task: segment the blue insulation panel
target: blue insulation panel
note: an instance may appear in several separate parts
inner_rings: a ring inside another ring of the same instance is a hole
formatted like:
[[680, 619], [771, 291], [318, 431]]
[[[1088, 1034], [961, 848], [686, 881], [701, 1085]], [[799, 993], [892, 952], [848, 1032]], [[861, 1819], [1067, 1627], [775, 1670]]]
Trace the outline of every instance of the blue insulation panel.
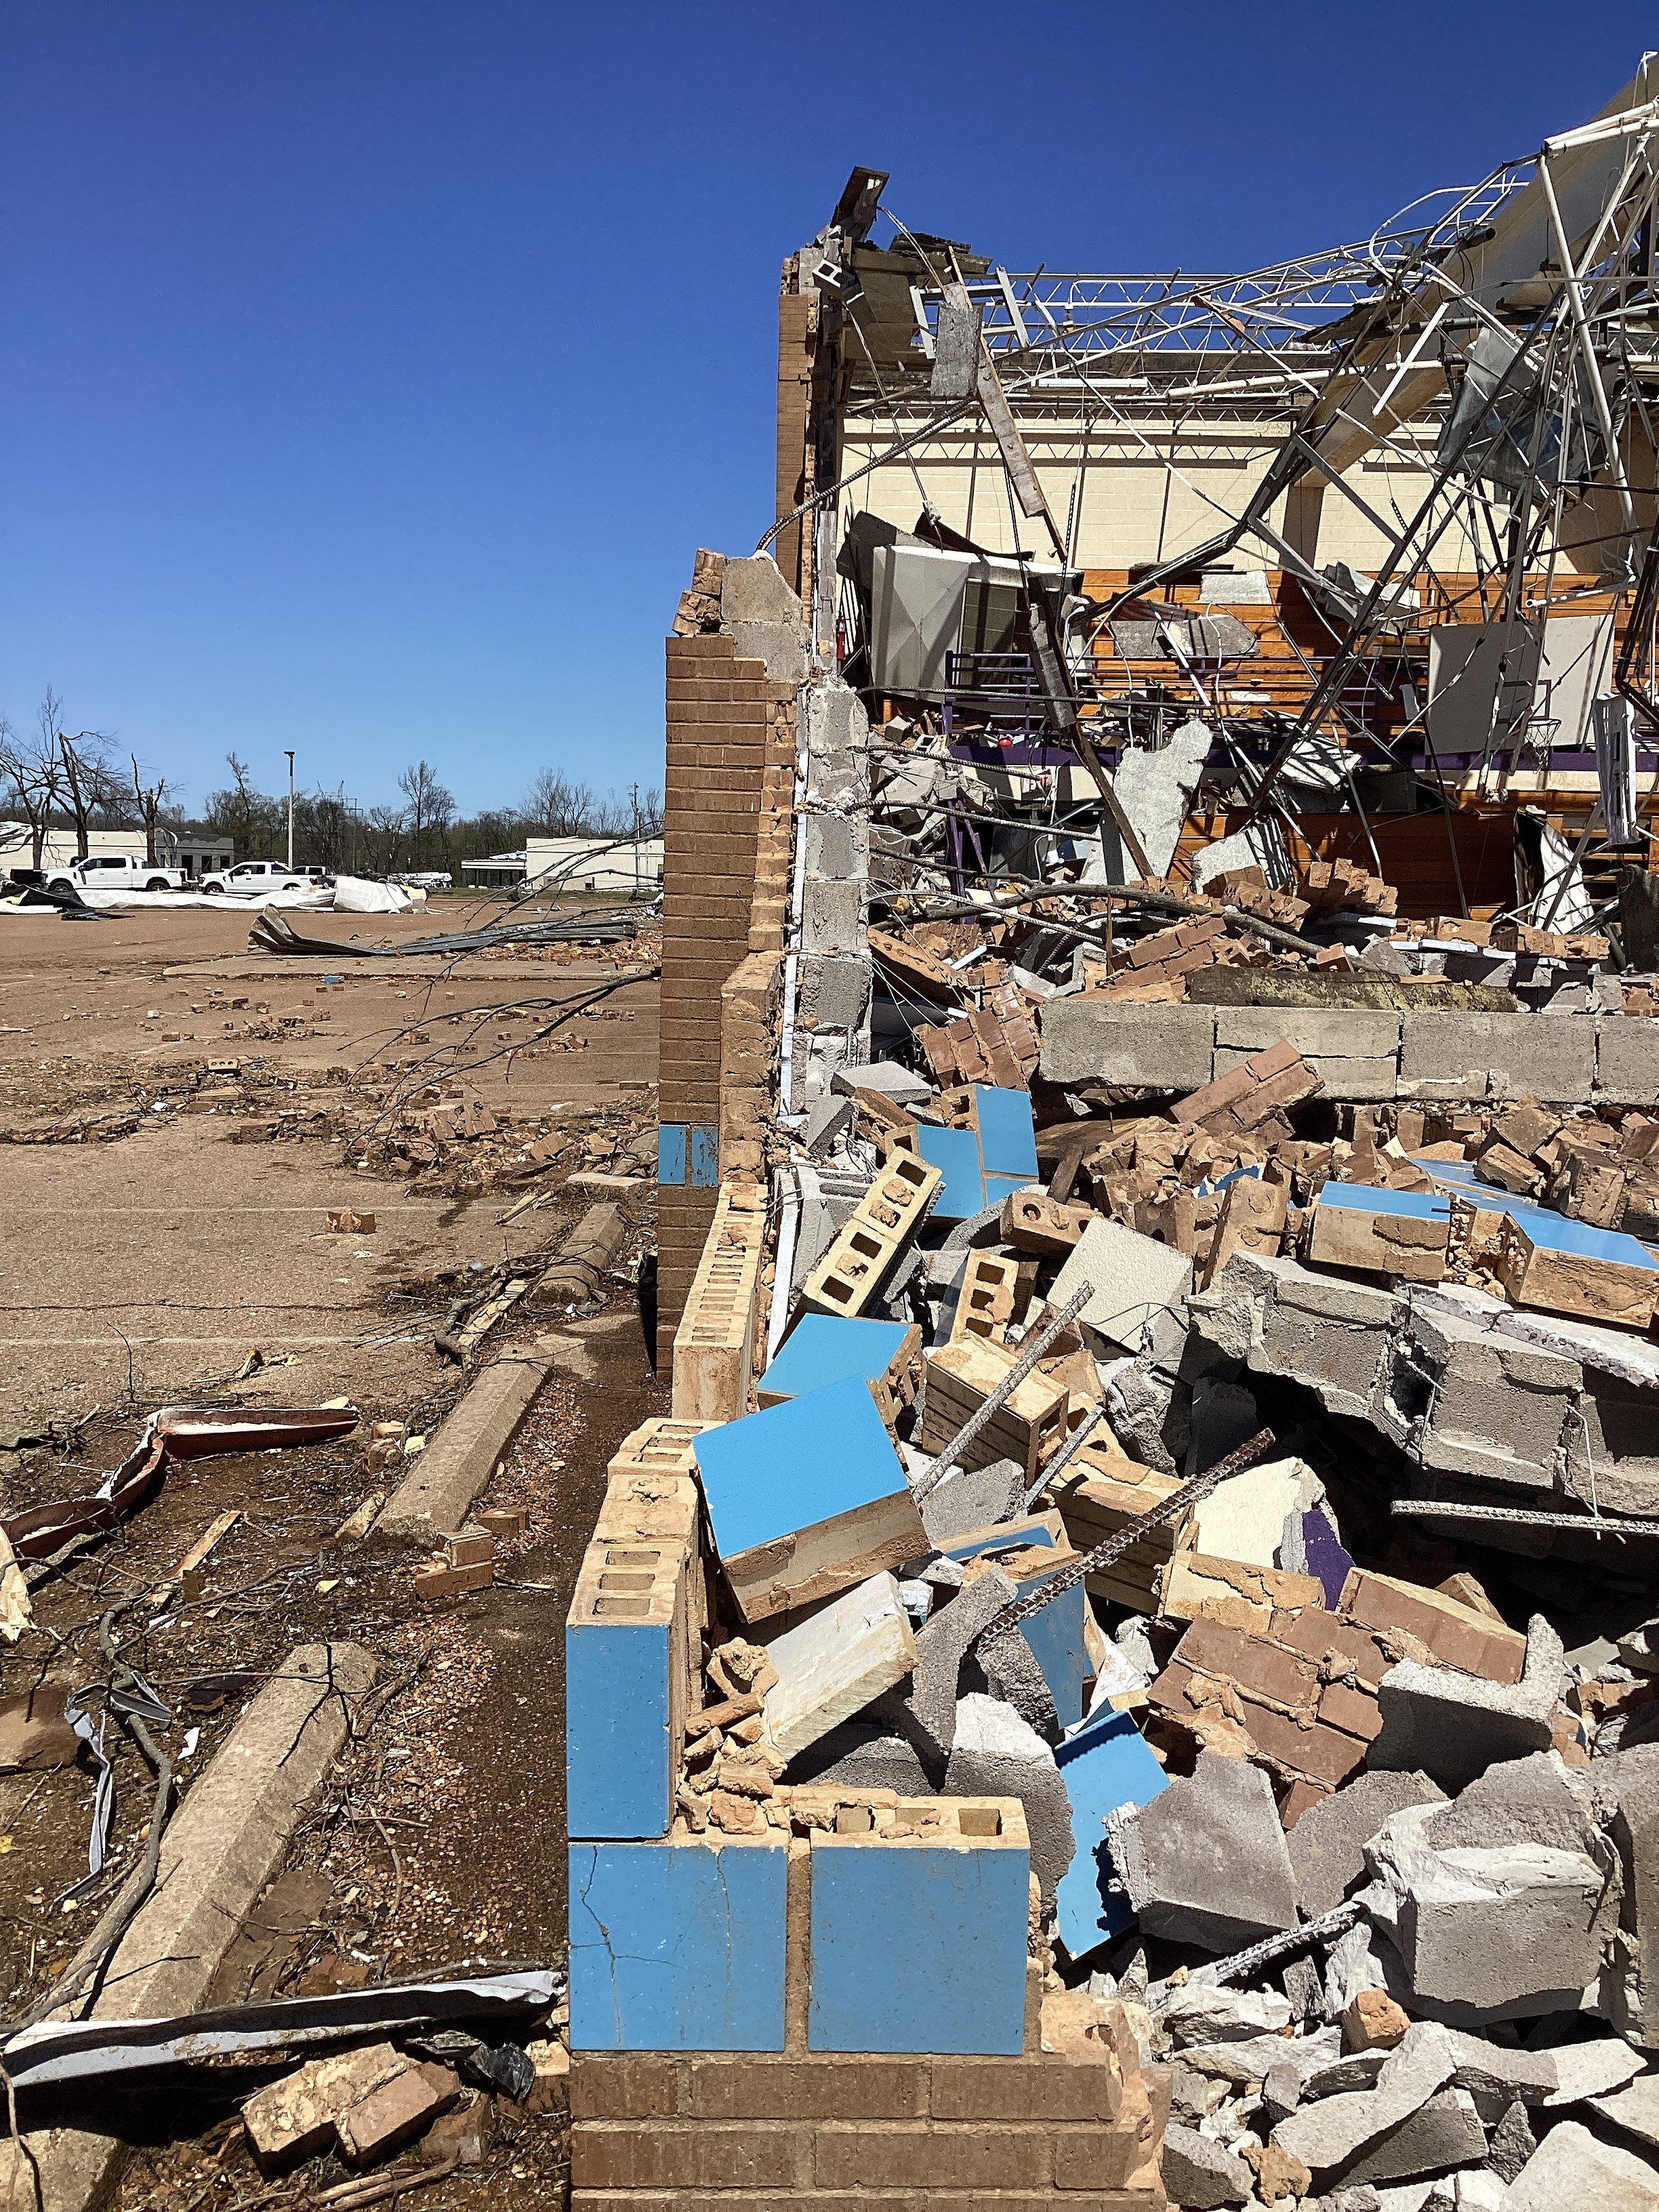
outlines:
[[811, 1842], [810, 1990], [807, 2040], [811, 2051], [1018, 2055], [1023, 2051], [1029, 1851], [1006, 1844], [875, 1844], [867, 1836], [840, 1838], [817, 1833]]
[[905, 1323], [806, 1313], [798, 1322], [760, 1380], [760, 1389], [769, 1396], [795, 1397], [852, 1377], [869, 1383], [879, 1381], [896, 1358], [909, 1332]]
[[686, 1125], [659, 1124], [658, 1178], [660, 1186], [683, 1187], [687, 1182], [688, 1129]]
[[787, 1838], [777, 1833], [775, 1841], [574, 1842], [569, 1847], [569, 2039], [572, 2051], [676, 2050], [781, 2051], [784, 2046]]
[[972, 1129], [954, 1129], [923, 1123], [917, 1130], [917, 1145], [921, 1158], [942, 1171], [945, 1181], [934, 1203], [932, 1218], [942, 1221], [964, 1220], [982, 1211], [987, 1202], [983, 1195], [977, 1138]]
[[705, 1431], [693, 1447], [717, 1549], [728, 1561], [744, 1552], [908, 1489], [902, 1466], [868, 1387], [854, 1376]]
[[986, 1173], [1012, 1176], [1030, 1182], [1036, 1178], [1038, 1170], [1031, 1101], [1028, 1091], [977, 1085], [974, 1086], [975, 1113], [982, 1168]]
[[1074, 1856], [1057, 1889], [1057, 1933], [1071, 1959], [1080, 1960], [1131, 1926], [1134, 1916], [1125, 1895], [1108, 1890], [1111, 1865], [1103, 1822], [1107, 1814], [1122, 1805], [1144, 1805], [1168, 1786], [1168, 1778], [1128, 1714], [1108, 1711], [1056, 1747], [1055, 1757], [1072, 1804]]
[[574, 1838], [645, 1838], [665, 1836], [672, 1821], [675, 1748], [670, 1716], [671, 1628], [667, 1622], [597, 1620], [566, 1625], [567, 1835]]

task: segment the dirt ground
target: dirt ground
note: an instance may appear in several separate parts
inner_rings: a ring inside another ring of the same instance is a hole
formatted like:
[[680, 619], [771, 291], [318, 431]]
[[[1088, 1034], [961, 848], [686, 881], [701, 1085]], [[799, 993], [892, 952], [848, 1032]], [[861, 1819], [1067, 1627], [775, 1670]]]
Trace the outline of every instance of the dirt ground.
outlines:
[[[7, 1511], [91, 1490], [161, 1403], [307, 1405], [349, 1397], [364, 1419], [337, 1446], [216, 1458], [183, 1468], [108, 1540], [33, 1591], [36, 1626], [0, 1655], [3, 1696], [107, 1679], [98, 1623], [131, 1598], [109, 1633], [177, 1717], [164, 1736], [187, 1790], [252, 1694], [297, 1644], [325, 1638], [366, 1645], [388, 1695], [301, 1822], [287, 1866], [221, 1971], [216, 2001], [362, 1984], [471, 1958], [559, 1962], [565, 1948], [562, 1623], [613, 1449], [625, 1431], [667, 1404], [650, 1367], [649, 1253], [653, 1237], [656, 1015], [653, 939], [456, 961], [250, 956], [247, 915], [173, 911], [85, 925], [16, 917], [0, 921], [0, 1158], [9, 1233], [0, 1255], [0, 1489]], [[579, 1313], [511, 1310], [474, 1359], [555, 1329], [578, 1348], [585, 1373], [548, 1387], [481, 1504], [526, 1507], [526, 1534], [503, 1549], [489, 1589], [434, 1607], [415, 1598], [410, 1563], [338, 1535], [357, 1505], [400, 1477], [364, 1463], [374, 1421], [428, 1435], [468, 1380], [433, 1344], [470, 1286], [499, 1285], [516, 1260], [553, 1248], [598, 1197], [623, 1205], [630, 1241], [603, 1297]], [[147, 1769], [112, 1728], [117, 1793], [109, 1865], [82, 1897], [94, 1787], [85, 1761], [0, 1774], [0, 1981], [15, 2011], [48, 1988], [140, 1852], [152, 1796]], [[239, 2205], [262, 2186], [231, 2124], [239, 2079], [124, 2122], [146, 2144], [124, 2184], [124, 2203]], [[422, 2192], [428, 2203], [510, 2202], [561, 2185], [562, 2130], [501, 2106], [486, 2160]], [[392, 943], [486, 918], [448, 902], [408, 917], [295, 916], [316, 934]], [[195, 1598], [147, 1600], [218, 1515], [234, 1510]], [[459, 1102], [487, 1130], [458, 1136], [442, 1119]], [[375, 1225], [331, 1231], [325, 1215], [343, 1207]], [[300, 2178], [321, 2187], [340, 2176], [327, 2162]]]

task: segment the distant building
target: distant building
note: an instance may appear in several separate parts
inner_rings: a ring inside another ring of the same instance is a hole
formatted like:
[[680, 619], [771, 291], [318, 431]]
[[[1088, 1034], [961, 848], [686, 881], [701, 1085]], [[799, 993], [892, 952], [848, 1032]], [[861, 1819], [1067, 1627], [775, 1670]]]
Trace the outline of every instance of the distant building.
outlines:
[[462, 865], [464, 884], [472, 887], [501, 889], [513, 887], [523, 880], [526, 866], [526, 853], [521, 850], [495, 854], [483, 858], [467, 860]]
[[157, 837], [157, 860], [161, 865], [179, 869], [188, 879], [199, 880], [207, 874], [223, 871], [234, 865], [234, 841], [228, 836], [217, 836], [204, 833], [161, 831]]
[[[73, 829], [54, 829], [46, 832], [40, 865], [44, 867], [65, 867], [83, 854], [89, 857], [131, 857], [142, 861], [147, 858], [145, 834], [142, 829], [89, 830], [86, 846], [82, 848]], [[33, 835], [27, 822], [0, 820], [0, 874], [12, 868], [33, 866]]]
[[624, 841], [573, 837], [527, 839], [525, 857], [525, 878], [540, 889], [598, 891], [653, 899], [662, 889], [665, 848], [660, 836]]

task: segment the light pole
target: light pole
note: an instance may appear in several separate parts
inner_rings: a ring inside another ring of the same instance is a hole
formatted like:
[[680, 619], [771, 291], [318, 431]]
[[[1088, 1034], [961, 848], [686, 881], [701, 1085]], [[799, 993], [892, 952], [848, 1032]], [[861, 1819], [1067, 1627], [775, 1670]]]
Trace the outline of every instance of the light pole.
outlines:
[[287, 867], [291, 872], [295, 865], [295, 749], [285, 749], [289, 767]]

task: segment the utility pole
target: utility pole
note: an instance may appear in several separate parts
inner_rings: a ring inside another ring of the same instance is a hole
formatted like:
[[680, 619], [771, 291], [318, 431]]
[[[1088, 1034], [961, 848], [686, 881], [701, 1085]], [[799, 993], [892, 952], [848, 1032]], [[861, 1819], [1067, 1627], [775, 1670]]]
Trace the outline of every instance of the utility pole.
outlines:
[[295, 865], [295, 749], [285, 749], [289, 767], [287, 866], [291, 872]]
[[641, 863], [640, 843], [641, 815], [638, 799], [639, 787], [635, 781], [630, 787], [630, 797], [632, 808], [633, 853], [635, 875], [634, 895], [638, 897], [641, 892]]

